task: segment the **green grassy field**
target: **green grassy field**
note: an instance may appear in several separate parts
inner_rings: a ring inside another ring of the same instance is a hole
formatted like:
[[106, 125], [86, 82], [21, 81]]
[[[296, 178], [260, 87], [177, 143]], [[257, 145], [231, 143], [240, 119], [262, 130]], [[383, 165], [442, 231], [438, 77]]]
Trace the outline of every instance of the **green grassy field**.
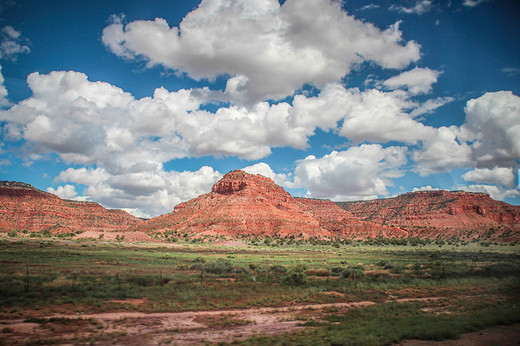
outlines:
[[[118, 311], [165, 312], [200, 311], [262, 307], [274, 307], [341, 302], [374, 302], [378, 304], [336, 314], [332, 310], [318, 318], [302, 319], [301, 325], [307, 327], [288, 334], [247, 338], [236, 342], [248, 344], [285, 343], [310, 344], [385, 344], [413, 338], [440, 340], [494, 325], [520, 322], [520, 245], [464, 244], [389, 245], [358, 243], [343, 245], [290, 245], [273, 247], [263, 244], [232, 248], [210, 244], [179, 243], [175, 244], [132, 244], [13, 238], [0, 242], [0, 320], [35, 319], [56, 314], [82, 314]], [[0, 338], [9, 334], [8, 329]]]

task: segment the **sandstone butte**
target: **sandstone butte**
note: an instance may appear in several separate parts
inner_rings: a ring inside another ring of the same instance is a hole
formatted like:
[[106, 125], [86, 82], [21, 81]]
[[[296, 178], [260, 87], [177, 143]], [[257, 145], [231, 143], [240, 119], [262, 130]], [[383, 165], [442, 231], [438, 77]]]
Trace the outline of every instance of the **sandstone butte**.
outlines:
[[19, 183], [0, 182], [0, 231], [6, 232], [12, 229], [34, 231], [49, 229], [54, 233], [61, 232], [96, 231], [141, 231], [149, 234], [175, 231], [195, 236], [228, 237], [253, 236], [263, 237], [269, 236], [331, 239], [337, 237], [358, 240], [380, 237], [389, 238], [399, 238], [414, 237], [436, 239], [458, 238], [462, 240], [483, 240], [507, 242], [520, 241], [520, 207], [491, 199], [487, 194], [456, 191], [422, 191], [404, 194], [397, 197], [367, 201], [343, 202], [293, 197], [269, 178], [236, 170], [228, 173], [214, 185], [211, 192], [175, 206], [172, 212], [143, 222], [121, 210], [108, 210], [96, 203], [62, 200], [57, 196], [38, 190], [27, 184]]
[[293, 236], [307, 238], [313, 237], [330, 239], [336, 237], [363, 239], [377, 237], [402, 237], [408, 234], [397, 227], [386, 226], [364, 221], [343, 210], [332, 201], [300, 198], [294, 198], [281, 187], [275, 184], [271, 179], [258, 175], [249, 174], [239, 170], [235, 170], [226, 174], [221, 180], [214, 185], [211, 192], [175, 206], [173, 212], [151, 219], [137, 226], [136, 229], [147, 233], [173, 231], [209, 236], [271, 236], [288, 237]]
[[0, 181], [0, 231], [7, 232], [12, 230], [38, 232], [49, 230], [52, 234], [59, 233], [71, 233], [89, 231], [120, 231], [143, 221], [121, 210], [113, 210], [107, 209], [96, 203], [64, 200], [53, 194], [42, 191], [24, 183]]
[[369, 201], [336, 203], [326, 200], [302, 198], [294, 198], [270, 179], [236, 170], [228, 173], [214, 185], [211, 192], [175, 206], [172, 212], [149, 220], [133, 228], [148, 233], [174, 231], [202, 236], [301, 236], [305, 238], [313, 237], [329, 239], [337, 237], [359, 240], [380, 237], [393, 238], [416, 237], [434, 239], [458, 238], [462, 240], [471, 240], [476, 239], [509, 242], [520, 240], [520, 207], [512, 206], [506, 203], [492, 200], [487, 194], [462, 192], [434, 191], [408, 193], [398, 197]]
[[459, 191], [431, 190], [408, 193], [392, 198], [387, 198], [368, 201], [345, 202], [337, 203], [343, 209], [362, 220], [392, 226], [397, 226], [409, 232], [409, 237], [431, 238], [457, 238], [465, 240], [472, 240], [476, 239], [494, 241], [511, 242], [520, 240], [520, 206], [513, 206], [504, 202], [492, 200], [486, 193], [479, 193]]

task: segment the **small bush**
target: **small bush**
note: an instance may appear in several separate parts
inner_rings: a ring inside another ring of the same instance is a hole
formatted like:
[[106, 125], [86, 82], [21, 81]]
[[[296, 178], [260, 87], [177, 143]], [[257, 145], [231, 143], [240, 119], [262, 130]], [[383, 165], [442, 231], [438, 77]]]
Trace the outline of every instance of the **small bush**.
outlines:
[[270, 271], [274, 273], [280, 274], [284, 274], [287, 273], [287, 268], [283, 266], [279, 265], [274, 265], [270, 267], [269, 270]]
[[363, 267], [361, 266], [350, 266], [343, 270], [343, 271], [341, 275], [342, 278], [348, 278], [355, 279], [364, 278], [365, 276], [365, 272]]
[[10, 231], [9, 230], [8, 235], [10, 237], [16, 237], [18, 235], [18, 231], [14, 229]]
[[205, 258], [201, 257], [197, 257], [191, 262], [196, 263], [204, 263], [206, 262]]
[[330, 273], [334, 276], [340, 276], [342, 271], [345, 269], [342, 267], [336, 266], [331, 268], [330, 269]]
[[290, 272], [285, 279], [285, 282], [290, 285], [297, 286], [301, 286], [306, 284], [307, 282], [307, 275], [306, 275], [303, 267], [302, 266], [298, 266], [294, 268], [290, 271]]
[[233, 271], [233, 267], [229, 261], [223, 259], [219, 259], [215, 262], [211, 263], [207, 263], [204, 267], [204, 271], [208, 273], [218, 274], [229, 273]]

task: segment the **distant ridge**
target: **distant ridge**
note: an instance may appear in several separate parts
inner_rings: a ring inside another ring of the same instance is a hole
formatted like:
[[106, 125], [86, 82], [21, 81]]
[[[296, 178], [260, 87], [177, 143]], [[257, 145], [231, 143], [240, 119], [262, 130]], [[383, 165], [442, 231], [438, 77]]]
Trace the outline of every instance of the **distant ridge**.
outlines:
[[493, 201], [487, 194], [477, 193], [438, 191], [414, 192], [397, 197], [370, 201], [334, 203], [328, 200], [301, 198], [294, 198], [268, 178], [236, 170], [228, 173], [214, 185], [211, 192], [177, 205], [172, 212], [149, 220], [139, 225], [134, 229], [151, 233], [175, 232], [201, 236], [228, 236], [287, 237], [294, 236], [324, 238], [344, 238], [360, 240], [379, 237], [398, 238], [418, 237], [431, 239], [444, 238], [496, 240], [509, 242], [519, 240], [520, 207], [515, 207], [503, 202]]
[[52, 233], [72, 233], [88, 231], [120, 231], [143, 221], [121, 210], [109, 210], [94, 202], [87, 202], [64, 200], [53, 194], [42, 191], [28, 184], [20, 182], [0, 181], [0, 231], [7, 232], [12, 230], [32, 232], [39, 232], [47, 230]]
[[406, 193], [392, 198], [385, 198], [367, 201], [343, 202], [337, 203], [341, 208], [362, 220], [382, 224], [401, 227], [409, 232], [411, 236], [416, 236], [424, 238], [450, 238], [455, 237], [468, 240], [485, 240], [518, 241], [520, 237], [520, 207], [491, 199], [488, 194], [477, 192], [433, 190]]
[[144, 221], [121, 210], [107, 210], [97, 203], [64, 200], [53, 194], [42, 191], [26, 183], [0, 181], [0, 232], [8, 232], [12, 230], [32, 232], [70, 233], [110, 231], [138, 231], [150, 234], [171, 233], [185, 234], [196, 237], [292, 237], [326, 239], [338, 238], [360, 240], [380, 237], [389, 238], [408, 238], [477, 240], [507, 242], [520, 242], [520, 207], [491, 199], [487, 194], [440, 190], [411, 192], [396, 197], [365, 201], [345, 202], [293, 197], [269, 178], [236, 170], [228, 173], [214, 185], [211, 192], [177, 205], [171, 213]]

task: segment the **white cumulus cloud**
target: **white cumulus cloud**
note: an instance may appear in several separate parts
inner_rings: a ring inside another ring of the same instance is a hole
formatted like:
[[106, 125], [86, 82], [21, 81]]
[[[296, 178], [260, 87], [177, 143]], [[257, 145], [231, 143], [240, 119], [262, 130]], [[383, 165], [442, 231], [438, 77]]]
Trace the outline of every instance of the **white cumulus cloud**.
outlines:
[[336, 200], [351, 200], [375, 198], [388, 195], [387, 186], [392, 186], [392, 179], [403, 176], [401, 168], [407, 161], [406, 155], [407, 147], [392, 147], [384, 148], [378, 144], [365, 144], [357, 147], [352, 147], [345, 151], [334, 151], [320, 158], [311, 155], [299, 162], [295, 170], [295, 184], [306, 188], [308, 192], [308, 197], [325, 198]]
[[400, 12], [408, 14], [414, 14], [421, 15], [425, 13], [430, 11], [433, 7], [433, 1], [431, 0], [416, 0], [413, 6], [395, 5], [391, 5], [389, 9], [391, 10]]
[[462, 175], [463, 179], [466, 181], [470, 181], [479, 183], [494, 184], [498, 184], [512, 187], [514, 184], [515, 175], [512, 167], [495, 167], [491, 169], [487, 168], [477, 168], [466, 173]]
[[517, 189], [507, 189], [502, 186], [481, 184], [474, 184], [476, 185], [462, 186], [458, 186], [458, 189], [470, 192], [480, 192], [484, 193], [489, 194], [492, 199], [499, 200], [503, 200], [507, 198], [512, 198], [520, 196], [520, 191]]
[[357, 142], [368, 141], [382, 142], [393, 141], [398, 141], [412, 144], [418, 141], [430, 139], [435, 136], [435, 129], [425, 125], [413, 118], [413, 116], [405, 111], [408, 108], [412, 108], [416, 106], [414, 103], [410, 102], [406, 93], [399, 91], [388, 93], [373, 89], [362, 92], [352, 89], [343, 124], [338, 134]]
[[15, 61], [19, 54], [28, 53], [30, 52], [30, 48], [26, 44], [27, 40], [23, 38], [21, 32], [18, 31], [11, 26], [7, 25], [0, 29], [0, 59], [7, 59]]
[[213, 79], [220, 75], [229, 76], [226, 92], [238, 102], [249, 102], [270, 99], [279, 99], [291, 94], [305, 84], [310, 83], [320, 87], [328, 83], [338, 81], [351, 70], [352, 66], [369, 60], [385, 68], [404, 68], [420, 58], [420, 46], [414, 41], [404, 41], [397, 24], [383, 30], [354, 18], [342, 9], [340, 2], [328, 0], [288, 0], [282, 5], [276, 0], [203, 0], [198, 7], [187, 15], [177, 27], [170, 27], [166, 20], [158, 18], [152, 21], [139, 20], [125, 24], [117, 19], [103, 30], [102, 41], [111, 52], [126, 59], [145, 59], [149, 66], [158, 65], [184, 73], [195, 79]]
[[156, 170], [148, 170], [140, 172], [131, 172], [119, 174], [111, 174], [102, 168], [92, 169], [81, 168], [77, 169], [70, 168], [60, 173], [58, 180], [65, 182], [70, 182], [88, 186], [83, 193], [90, 199], [112, 208], [123, 208], [135, 216], [147, 218], [171, 212], [176, 204], [211, 191], [212, 185], [221, 178], [222, 174], [210, 167], [205, 166], [194, 172], [188, 171], [177, 172], [173, 171], [165, 172], [160, 165]]
[[242, 170], [248, 173], [253, 174], [259, 174], [263, 176], [271, 179], [278, 185], [285, 187], [291, 188], [293, 184], [289, 179], [290, 175], [289, 174], [275, 173], [271, 167], [267, 163], [261, 162], [256, 164], [242, 168]]
[[56, 189], [49, 187], [47, 188], [47, 192], [54, 194], [63, 199], [70, 200], [86, 201], [89, 198], [82, 196], [78, 196], [75, 186], [68, 184], [67, 184], [63, 186], [58, 186], [58, 188]]
[[510, 91], [499, 91], [497, 92], [489, 92], [476, 99], [469, 100], [466, 105], [465, 109], [466, 117], [462, 128], [468, 132], [468, 140], [472, 141], [473, 154], [476, 161], [482, 164], [487, 164], [491, 166], [497, 165], [501, 166], [505, 165], [512, 166], [511, 162], [520, 159], [520, 97], [515, 95]]
[[455, 168], [471, 166], [473, 164], [471, 158], [471, 148], [466, 142], [459, 139], [461, 136], [461, 131], [457, 126], [445, 127], [444, 126], [437, 129], [434, 137], [424, 142], [422, 149], [414, 152], [413, 157], [416, 164], [416, 170], [420, 175], [424, 176], [436, 173], [444, 172]]
[[7, 97], [8, 96], [8, 92], [4, 84], [5, 79], [4, 78], [2, 72], [1, 74], [2, 67], [0, 64], [0, 107], [5, 107], [10, 105], [11, 104]]
[[407, 71], [403, 72], [397, 76], [392, 77], [383, 82], [384, 86], [390, 89], [395, 89], [403, 87], [407, 89], [410, 93], [414, 95], [428, 93], [432, 90], [432, 85], [436, 83], [441, 72], [427, 68], [423, 68], [415, 67], [414, 69]]

